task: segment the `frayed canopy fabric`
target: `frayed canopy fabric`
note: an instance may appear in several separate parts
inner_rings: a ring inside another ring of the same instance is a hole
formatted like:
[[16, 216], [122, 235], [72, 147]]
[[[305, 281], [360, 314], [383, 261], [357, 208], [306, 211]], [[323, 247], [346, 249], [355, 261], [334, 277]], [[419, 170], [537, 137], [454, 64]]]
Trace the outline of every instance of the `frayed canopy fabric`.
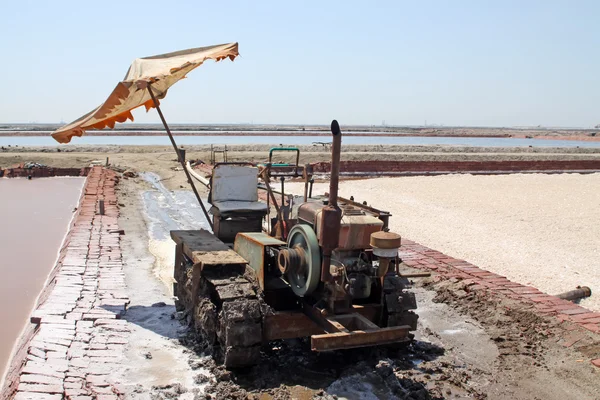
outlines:
[[116, 122], [122, 123], [128, 120], [133, 121], [132, 110], [143, 105], [148, 110], [155, 107], [146, 85], [151, 84], [153, 92], [158, 100], [165, 97], [168, 89], [179, 80], [185, 78], [188, 73], [209, 59], [217, 61], [227, 58], [233, 61], [238, 55], [238, 43], [226, 44], [197, 48], [137, 59], [132, 63], [123, 81], [119, 82], [111, 94], [103, 104], [75, 121], [55, 131], [51, 136], [60, 143], [69, 143], [74, 135], [81, 137], [86, 130], [93, 129], [113, 128]]

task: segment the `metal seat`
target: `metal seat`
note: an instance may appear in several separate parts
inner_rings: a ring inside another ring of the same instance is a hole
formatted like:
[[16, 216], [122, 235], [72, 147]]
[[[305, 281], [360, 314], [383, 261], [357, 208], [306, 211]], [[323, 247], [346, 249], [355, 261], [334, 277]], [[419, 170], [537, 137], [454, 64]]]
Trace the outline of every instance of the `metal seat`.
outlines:
[[219, 210], [218, 211], [220, 215], [231, 215], [238, 214], [251, 213], [258, 212], [266, 214], [267, 208], [267, 204], [259, 201], [254, 202], [238, 201], [217, 201], [212, 204], [215, 210]]
[[258, 167], [243, 165], [217, 164], [213, 170], [211, 185], [210, 202], [212, 206], [210, 212], [213, 216], [214, 234], [225, 242], [232, 242], [238, 232], [262, 232], [262, 219], [267, 213], [267, 204], [258, 200]]

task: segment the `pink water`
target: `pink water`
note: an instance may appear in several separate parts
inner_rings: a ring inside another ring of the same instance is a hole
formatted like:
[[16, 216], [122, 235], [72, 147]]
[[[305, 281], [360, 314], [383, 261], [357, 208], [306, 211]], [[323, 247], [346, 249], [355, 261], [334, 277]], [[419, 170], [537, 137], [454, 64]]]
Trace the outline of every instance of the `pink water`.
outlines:
[[48, 275], [57, 260], [58, 253], [71, 221], [74, 208], [77, 206], [85, 178], [64, 177], [27, 180], [19, 178], [12, 179], [0, 178], [0, 319], [2, 328], [0, 330], [0, 378], [3, 374], [13, 346], [24, 326], [28, 321], [33, 306], [46, 281]]

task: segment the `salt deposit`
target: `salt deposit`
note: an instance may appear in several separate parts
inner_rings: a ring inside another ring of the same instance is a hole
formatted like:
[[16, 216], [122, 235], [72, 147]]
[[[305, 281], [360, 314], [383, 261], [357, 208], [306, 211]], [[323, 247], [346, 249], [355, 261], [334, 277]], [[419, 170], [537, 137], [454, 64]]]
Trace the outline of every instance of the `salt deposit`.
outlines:
[[[600, 311], [600, 275], [597, 271], [600, 261], [600, 173], [586, 175], [576, 174], [546, 175], [542, 174], [522, 174], [491, 176], [451, 175], [428, 177], [383, 178], [341, 182], [340, 195], [344, 197], [354, 196], [357, 201], [367, 201], [369, 205], [392, 212], [391, 229], [410, 239], [454, 257], [466, 260], [480, 267], [505, 276], [514, 281], [533, 286], [552, 295], [574, 289], [578, 284], [592, 288], [592, 297], [582, 301], [582, 305], [595, 311]], [[312, 193], [320, 194], [328, 190], [328, 183], [316, 184]], [[303, 184], [288, 184], [289, 190], [302, 191]]]

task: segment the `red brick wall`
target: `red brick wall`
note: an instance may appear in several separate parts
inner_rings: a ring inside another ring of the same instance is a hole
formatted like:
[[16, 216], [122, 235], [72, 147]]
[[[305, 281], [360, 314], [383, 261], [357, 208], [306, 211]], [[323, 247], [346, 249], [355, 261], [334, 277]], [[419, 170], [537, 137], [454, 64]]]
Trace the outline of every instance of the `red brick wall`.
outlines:
[[17, 177], [26, 177], [30, 176], [36, 178], [42, 177], [65, 176], [87, 176], [90, 169], [88, 166], [83, 168], [9, 168], [2, 170], [0, 168], [0, 177], [6, 177], [10, 178]]
[[[371, 172], [380, 174], [388, 172], [398, 173], [405, 172], [475, 172], [498, 171], [557, 171], [580, 170], [600, 170], [600, 160], [530, 160], [526, 161], [405, 161], [342, 161], [340, 167], [342, 173], [362, 172]], [[329, 172], [331, 167], [329, 162], [312, 163], [314, 173]]]

